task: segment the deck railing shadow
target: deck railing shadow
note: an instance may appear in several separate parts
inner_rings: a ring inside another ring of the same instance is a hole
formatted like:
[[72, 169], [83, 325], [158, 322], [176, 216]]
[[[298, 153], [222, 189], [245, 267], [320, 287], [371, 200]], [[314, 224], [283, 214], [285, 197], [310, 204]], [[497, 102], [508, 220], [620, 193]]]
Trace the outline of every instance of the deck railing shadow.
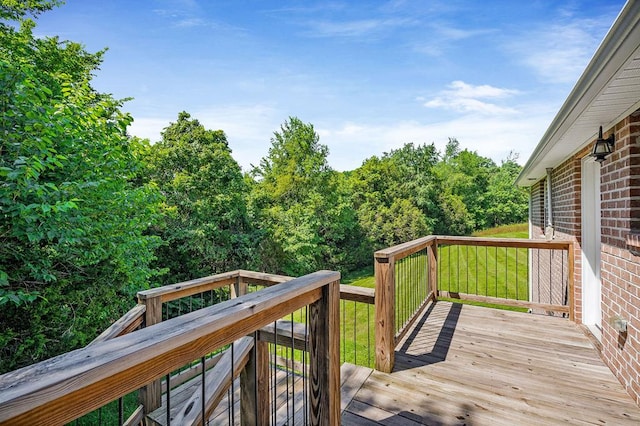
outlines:
[[[407, 335], [430, 304], [442, 298], [465, 300], [475, 303], [501, 305], [532, 312], [559, 315], [574, 320], [574, 251], [573, 242], [556, 240], [551, 241], [507, 238], [486, 238], [439, 236], [427, 236], [378, 251], [374, 254], [375, 264], [376, 347], [375, 366], [378, 371], [391, 372], [394, 368], [396, 347]], [[446, 341], [446, 331], [443, 330], [442, 339]]]
[[416, 322], [411, 330], [396, 351], [402, 357], [405, 362], [394, 365], [394, 371], [401, 371], [409, 369], [409, 364], [418, 367], [435, 364], [446, 360], [461, 312], [463, 308], [463, 304], [455, 303], [452, 304], [444, 320], [441, 320], [436, 318], [434, 322], [442, 324], [433, 324], [432, 327], [438, 326], [437, 336], [427, 352], [412, 351], [412, 346], [416, 343], [418, 335], [427, 324], [434, 314], [434, 309], [437, 302], [431, 304]]

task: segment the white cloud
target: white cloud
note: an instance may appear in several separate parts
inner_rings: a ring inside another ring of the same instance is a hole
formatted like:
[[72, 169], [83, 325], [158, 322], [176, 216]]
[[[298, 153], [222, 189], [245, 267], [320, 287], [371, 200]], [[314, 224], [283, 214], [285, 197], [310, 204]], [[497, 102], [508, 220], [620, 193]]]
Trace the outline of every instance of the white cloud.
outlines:
[[499, 115], [512, 114], [516, 112], [513, 108], [499, 105], [495, 103], [483, 101], [486, 99], [504, 99], [519, 94], [519, 91], [511, 89], [500, 88], [488, 85], [482, 85], [476, 86], [460, 81], [454, 81], [448, 87], [448, 89], [441, 91], [439, 95], [423, 104], [429, 108], [442, 108], [467, 113], [479, 113], [485, 115]]
[[310, 28], [306, 35], [317, 37], [358, 37], [366, 35], [370, 35], [390, 29], [411, 25], [415, 22], [407, 19], [397, 19], [371, 19], [347, 21], [312, 21], [306, 23]]
[[581, 19], [552, 23], [524, 34], [520, 39], [508, 43], [507, 47], [516, 58], [520, 58], [520, 62], [533, 70], [536, 74], [549, 83], [570, 84], [576, 81], [590, 60], [607, 30], [610, 20], [603, 18], [598, 20], [588, 19]]
[[[423, 122], [419, 120], [391, 121], [387, 123], [359, 121], [338, 121], [324, 122], [317, 120], [313, 123], [322, 143], [329, 147], [329, 163], [334, 169], [342, 171], [356, 169], [367, 158], [402, 147], [406, 143], [433, 143], [442, 152], [450, 136], [457, 138], [461, 146], [493, 159], [497, 163], [506, 158], [512, 150], [519, 153], [521, 161], [528, 157], [551, 120], [555, 111], [546, 104], [541, 106], [527, 105], [525, 113], [506, 116], [488, 116], [480, 114], [464, 114], [452, 119], [435, 122]], [[278, 131], [286, 116], [283, 112], [269, 105], [256, 104], [214, 108], [192, 112], [192, 117], [197, 119], [208, 129], [224, 129], [234, 157], [245, 171], [249, 171], [252, 164], [257, 166], [261, 159], [267, 155], [273, 132]], [[137, 118], [129, 130], [131, 134], [156, 141], [160, 140], [160, 131], [176, 120], [175, 116], [168, 118]]]
[[495, 29], [466, 29], [458, 28], [448, 23], [440, 22], [425, 24], [429, 30], [428, 38], [413, 42], [413, 50], [424, 55], [436, 57], [447, 56], [447, 52], [451, 46], [458, 42], [472, 38], [476, 39], [483, 36], [494, 33]]
[[208, 26], [208, 24], [204, 19], [195, 17], [189, 17], [191, 18], [186, 18], [178, 20], [175, 24], [176, 27], [182, 28], [186, 28], [199, 27]]
[[521, 161], [526, 160], [533, 150], [553, 116], [553, 112], [545, 106], [541, 108], [530, 106], [525, 114], [515, 116], [509, 119], [476, 115], [469, 115], [435, 123], [422, 123], [418, 121], [400, 121], [386, 125], [348, 122], [338, 125], [334, 128], [325, 126], [319, 131], [321, 143], [328, 145], [330, 151], [329, 164], [337, 170], [352, 170], [360, 166], [366, 158], [400, 148], [406, 143], [435, 143], [437, 150], [443, 151], [450, 137], [454, 137], [460, 142], [461, 148], [477, 151], [479, 155], [491, 158], [498, 164], [508, 156], [511, 151], [518, 153]]
[[[198, 120], [206, 129], [216, 130], [221, 129], [225, 132], [233, 156], [245, 171], [249, 171], [252, 165], [258, 165], [261, 158], [267, 155], [270, 144], [270, 138], [286, 118], [282, 118], [282, 114], [268, 105], [256, 104], [254, 105], [235, 105], [190, 111], [191, 117]], [[136, 136], [149, 139], [153, 142], [158, 142], [161, 138], [160, 132], [176, 120], [176, 115], [168, 118], [154, 117], [145, 117], [137, 118], [129, 128], [129, 134]]]
[[171, 121], [175, 121], [175, 117], [168, 118], [152, 117], [140, 117], [135, 119], [128, 129], [128, 133], [135, 136], [148, 139], [153, 143], [158, 142], [161, 138], [160, 134], [164, 128], [168, 126]]

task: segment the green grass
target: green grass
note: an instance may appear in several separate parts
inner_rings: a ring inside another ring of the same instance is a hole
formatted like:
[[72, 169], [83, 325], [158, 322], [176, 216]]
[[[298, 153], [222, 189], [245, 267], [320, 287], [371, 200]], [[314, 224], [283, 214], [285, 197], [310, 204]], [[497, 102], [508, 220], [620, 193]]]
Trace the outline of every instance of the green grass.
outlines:
[[[69, 424], [71, 425], [86, 426], [95, 425], [114, 425], [119, 424], [119, 410], [118, 399], [112, 402], [99, 409], [89, 413]], [[138, 392], [136, 391], [123, 396], [123, 420], [126, 420], [137, 408], [139, 404], [138, 399]]]
[[528, 238], [528, 223], [523, 223], [521, 224], [516, 224], [506, 225], [481, 231], [477, 231], [472, 234], [472, 236], [477, 237], [510, 238]]
[[[501, 248], [462, 246], [440, 247], [439, 254], [439, 289], [447, 291], [518, 300], [528, 300], [528, 250], [524, 248]], [[528, 223], [503, 226], [477, 232], [472, 236], [488, 238], [528, 238]], [[526, 309], [457, 299], [442, 299], [455, 302], [516, 311], [526, 311]]]
[[374, 275], [373, 266], [367, 267], [344, 275], [341, 280], [341, 284], [346, 284], [353, 285], [361, 287], [374, 288], [375, 286], [375, 279]]

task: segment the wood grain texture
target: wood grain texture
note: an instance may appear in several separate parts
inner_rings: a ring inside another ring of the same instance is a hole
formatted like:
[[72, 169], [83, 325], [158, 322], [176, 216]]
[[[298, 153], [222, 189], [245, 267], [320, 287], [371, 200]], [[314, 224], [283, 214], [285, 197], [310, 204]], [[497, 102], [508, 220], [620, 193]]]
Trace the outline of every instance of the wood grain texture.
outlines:
[[577, 325], [563, 318], [506, 311], [438, 301], [417, 323], [397, 348], [395, 369], [390, 375], [373, 370], [343, 414], [343, 425], [547, 425], [584, 424], [640, 425], [640, 410], [607, 367], [601, 361], [596, 351]]
[[304, 323], [294, 322], [287, 320], [279, 320], [274, 323], [268, 325], [260, 329], [258, 333], [258, 338], [262, 341], [300, 350], [306, 350], [308, 345], [308, 337], [309, 331]]
[[249, 360], [242, 371], [240, 377], [240, 396], [241, 418], [241, 425], [265, 425], [269, 423], [269, 408], [270, 400], [269, 377], [269, 345], [265, 342], [256, 341], [255, 345], [250, 354]]
[[[139, 400], [144, 407], [145, 415], [155, 410], [161, 406], [162, 402], [161, 380], [159, 378], [139, 388]], [[145, 314], [144, 327], [146, 328], [162, 322], [162, 299], [161, 295], [156, 295], [142, 299], [139, 296], [139, 301], [145, 305]]]
[[375, 304], [375, 289], [364, 287], [340, 284], [340, 297], [342, 300], [346, 300], [358, 302], [368, 304]]
[[374, 253], [374, 258], [379, 259], [390, 258], [394, 257], [397, 260], [422, 250], [429, 246], [436, 244], [437, 237], [432, 235], [432, 236], [423, 237], [418, 239], [387, 248], [378, 251]]
[[571, 311], [569, 306], [531, 302], [523, 300], [517, 300], [470, 294], [460, 293], [456, 292], [440, 291], [440, 297], [447, 298], [473, 301], [508, 306], [533, 309], [537, 309], [546, 311], [550, 311], [558, 313], [565, 313], [567, 314]]
[[554, 240], [550, 241], [544, 240], [520, 239], [516, 238], [493, 238], [471, 237], [439, 236], [432, 235], [380, 250], [374, 253], [374, 258], [389, 258], [393, 257], [397, 260], [424, 249], [435, 244], [440, 245], [462, 245], [479, 246], [502, 247], [524, 248], [555, 249], [567, 250], [573, 243], [567, 240]]
[[163, 303], [201, 293], [207, 291], [213, 290], [234, 284], [239, 276], [239, 271], [233, 271], [183, 282], [164, 286], [138, 292], [138, 298], [141, 302], [147, 299], [159, 297]]
[[[205, 406], [205, 418], [208, 418], [213, 412], [227, 392], [235, 378], [238, 377], [248, 361], [250, 351], [253, 347], [253, 339], [249, 337], [245, 337], [233, 343], [233, 352], [230, 348], [226, 350], [221, 360], [216, 364], [214, 368], [205, 373], [205, 393], [206, 397]], [[172, 418], [172, 422], [177, 425], [194, 425], [202, 423], [202, 391], [199, 385], [190, 397]]]
[[568, 249], [568, 295], [569, 299], [568, 303], [569, 307], [569, 318], [571, 321], [575, 321], [575, 291], [574, 287], [575, 277], [575, 258], [574, 245], [572, 242]]
[[339, 279], [322, 288], [322, 297], [308, 307], [310, 332], [309, 353], [309, 382], [309, 418], [312, 425], [332, 426], [340, 423], [340, 296]]
[[567, 250], [573, 243], [567, 240], [550, 240], [552, 241], [533, 239], [507, 238], [493, 238], [471, 237], [441, 236], [437, 236], [437, 245], [459, 245], [478, 246], [499, 247], [522, 248], [550, 249]]
[[240, 276], [240, 280], [245, 283], [251, 285], [263, 285], [268, 287], [274, 285], [290, 281], [295, 278], [294, 277], [282, 275], [264, 273], [244, 270], [238, 271]]
[[339, 281], [340, 276], [338, 272], [321, 271], [292, 280], [287, 286], [275, 286], [256, 293], [252, 293], [151, 326], [130, 334], [103, 342], [0, 376], [0, 424], [62, 424], [72, 420], [173, 371], [194, 359], [232, 342], [298, 309], [320, 299], [324, 287]]
[[427, 247], [428, 262], [429, 286], [430, 299], [435, 302], [438, 296], [438, 258], [437, 245], [431, 245]]
[[375, 280], [375, 365], [377, 370], [385, 372], [389, 372], [393, 369], [394, 361], [395, 335], [395, 278], [394, 257], [389, 258], [376, 258], [374, 268]]

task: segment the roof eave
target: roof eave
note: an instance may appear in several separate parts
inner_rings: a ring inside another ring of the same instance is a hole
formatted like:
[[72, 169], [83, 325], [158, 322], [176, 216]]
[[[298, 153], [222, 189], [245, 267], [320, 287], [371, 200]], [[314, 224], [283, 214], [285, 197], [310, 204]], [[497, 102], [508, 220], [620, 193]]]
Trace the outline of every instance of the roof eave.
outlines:
[[[593, 57], [531, 155], [515, 183], [520, 186], [529, 186], [543, 178], [544, 174], [539, 171], [551, 167], [559, 165], [557, 161], [545, 163], [545, 157], [549, 151], [561, 138], [585, 109], [604, 89], [628, 59], [629, 55], [637, 49], [640, 36], [640, 1], [628, 0], [600, 45]], [[594, 124], [593, 138], [581, 141], [579, 149], [595, 137], [598, 125]], [[563, 160], [571, 157], [578, 150], [572, 150]], [[538, 171], [532, 174], [534, 167]]]

